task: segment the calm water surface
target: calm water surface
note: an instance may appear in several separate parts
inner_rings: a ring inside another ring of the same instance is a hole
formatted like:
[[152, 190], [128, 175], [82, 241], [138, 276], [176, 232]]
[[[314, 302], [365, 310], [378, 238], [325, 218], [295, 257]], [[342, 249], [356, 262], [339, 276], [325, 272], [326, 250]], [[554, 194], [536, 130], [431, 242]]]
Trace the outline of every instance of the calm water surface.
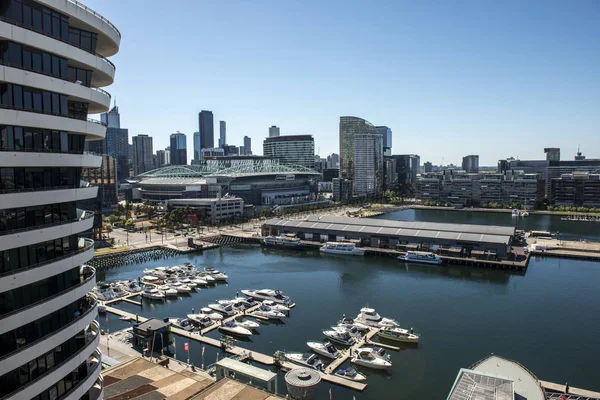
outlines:
[[[237, 343], [251, 350], [272, 354], [277, 350], [306, 351], [306, 340], [321, 340], [323, 331], [345, 314], [354, 317], [360, 308], [368, 304], [384, 316], [397, 319], [405, 327], [413, 327], [421, 336], [419, 347], [407, 346], [399, 352], [390, 352], [394, 366], [388, 374], [369, 372], [368, 387], [364, 393], [353, 392], [324, 382], [320, 385], [318, 398], [326, 398], [331, 387], [334, 399], [382, 399], [445, 399], [460, 367], [466, 367], [493, 352], [520, 361], [542, 379], [600, 391], [600, 379], [595, 365], [600, 357], [600, 290], [600, 263], [547, 258], [532, 260], [526, 274], [519, 275], [501, 271], [456, 267], [435, 267], [401, 263], [391, 258], [322, 256], [317, 251], [298, 252], [283, 250], [264, 249], [257, 245], [239, 245], [172, 259], [112, 269], [99, 275], [99, 279], [111, 280], [138, 277], [144, 268], [162, 265], [174, 265], [189, 261], [199, 267], [211, 265], [229, 274], [229, 284], [199, 291], [193, 295], [162, 303], [143, 300], [143, 308], [123, 302], [119, 307], [145, 316], [164, 317], [180, 317], [217, 299], [230, 298], [243, 288], [280, 288], [298, 304], [282, 324], [265, 325], [246, 343]], [[507, 219], [500, 213], [490, 219], [469, 213], [442, 212], [434, 220], [460, 221], [462, 214], [474, 219], [466, 222], [499, 224]], [[390, 216], [395, 218], [428, 220], [420, 212], [412, 210]], [[193, 364], [201, 365], [201, 344], [194, 342], [190, 345]], [[204, 364], [215, 363], [217, 350], [206, 345]], [[120, 329], [128, 325], [109, 315], [110, 331]], [[184, 360], [183, 338], [177, 338], [177, 358]], [[286, 390], [282, 374], [279, 383], [280, 392]], [[209, 336], [218, 337], [218, 331], [212, 331]], [[107, 327], [103, 317], [100, 325]]]

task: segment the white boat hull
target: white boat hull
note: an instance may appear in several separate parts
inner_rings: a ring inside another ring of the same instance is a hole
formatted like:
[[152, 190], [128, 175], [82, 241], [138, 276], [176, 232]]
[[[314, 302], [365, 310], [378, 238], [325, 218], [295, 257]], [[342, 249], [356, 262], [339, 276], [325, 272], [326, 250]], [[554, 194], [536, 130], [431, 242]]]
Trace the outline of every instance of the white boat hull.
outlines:
[[434, 260], [414, 259], [410, 259], [405, 256], [398, 256], [397, 259], [405, 262], [416, 263], [434, 265], [438, 265], [442, 264], [443, 260], [439, 258]]
[[372, 369], [380, 370], [384, 370], [392, 366], [390, 365], [381, 363], [373, 362], [369, 362], [369, 361], [356, 358], [351, 358], [351, 362], [357, 365], [365, 367]]
[[332, 249], [322, 248], [320, 248], [320, 252], [327, 254], [344, 255], [360, 256], [364, 256], [366, 250], [362, 249], [356, 248], [351, 251], [344, 251]]
[[334, 359], [339, 355], [339, 351], [335, 354], [333, 354], [327, 351], [323, 344], [318, 342], [307, 342], [307, 346], [314, 352], [319, 355], [329, 358]]
[[227, 332], [238, 336], [242, 336], [246, 337], [252, 335], [251, 331], [245, 328], [238, 326], [233, 328], [224, 326], [220, 326], [219, 329], [225, 332]]

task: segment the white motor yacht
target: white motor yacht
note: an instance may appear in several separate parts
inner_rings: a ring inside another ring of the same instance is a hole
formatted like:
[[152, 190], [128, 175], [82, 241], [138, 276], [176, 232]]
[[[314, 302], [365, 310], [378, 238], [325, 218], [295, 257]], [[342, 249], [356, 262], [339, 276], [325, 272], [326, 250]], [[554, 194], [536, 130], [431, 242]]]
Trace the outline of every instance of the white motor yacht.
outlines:
[[295, 249], [299, 249], [303, 248], [300, 238], [295, 237], [291, 236], [282, 235], [280, 236], [268, 236], [263, 238], [262, 242], [265, 246], [280, 247], [290, 248]]
[[405, 255], [399, 256], [396, 259], [407, 262], [408, 262], [439, 265], [443, 262], [441, 258], [433, 253], [429, 252], [417, 251], [407, 251]]
[[372, 348], [359, 348], [353, 355], [351, 362], [357, 365], [379, 370], [384, 369], [390, 368], [392, 364], [389, 357], [382, 356], [376, 351]]
[[195, 286], [207, 286], [208, 282], [206, 280], [198, 278], [199, 277], [193, 277], [195, 278], [191, 278], [191, 281], [197, 285]]
[[219, 273], [212, 274], [213, 279], [218, 282], [223, 282], [227, 280], [228, 278], [229, 277], [225, 274], [221, 272], [217, 272]]
[[207, 316], [212, 320], [215, 321], [219, 321], [223, 319], [224, 318], [223, 315], [213, 311], [213, 310], [207, 307], [203, 307], [200, 311]]
[[341, 332], [348, 332], [349, 335], [358, 339], [362, 338], [362, 333], [353, 325], [347, 324], [345, 325], [341, 324], [339, 325], [330, 327], [334, 330]]
[[255, 306], [259, 304], [254, 298], [250, 297], [237, 297], [233, 300], [235, 300], [242, 303], [245, 307], [247, 309]]
[[360, 313], [355, 319], [355, 321], [365, 325], [376, 327], [396, 327], [399, 325], [395, 320], [387, 318], [383, 318], [372, 308], [365, 307], [360, 309]]
[[314, 369], [319, 370], [319, 371], [324, 369], [323, 363], [321, 361], [315, 354], [309, 353], [285, 353], [286, 358], [290, 361], [294, 363], [308, 367]]
[[212, 274], [216, 274], [220, 272], [213, 267], [209, 266], [208, 266], [204, 268], [204, 272], [207, 273]]
[[144, 275], [141, 280], [146, 283], [156, 283], [159, 281], [159, 277], [151, 275]]
[[254, 330], [258, 329], [260, 326], [260, 324], [254, 321], [248, 320], [249, 319], [245, 319], [237, 320], [236, 318], [236, 323], [240, 326], [241, 326], [247, 329]]
[[327, 330], [322, 332], [327, 338], [334, 342], [347, 346], [351, 346], [356, 342], [356, 338], [352, 336], [346, 331], [331, 330]]
[[362, 332], [367, 331], [371, 328], [368, 325], [361, 323], [352, 318], [344, 316], [339, 322], [338, 320], [338, 325], [350, 325], [354, 326], [358, 330]]
[[126, 282], [127, 288], [127, 290], [131, 293], [138, 293], [142, 291], [141, 287], [138, 284], [135, 280], [130, 280]]
[[320, 252], [328, 254], [347, 255], [351, 255], [362, 256], [365, 254], [365, 250], [357, 247], [354, 243], [340, 242], [328, 242], [320, 248]]
[[236, 314], [236, 312], [230, 304], [224, 304], [217, 302], [218, 303], [209, 304], [208, 307], [213, 310], [219, 312], [228, 316], [232, 316]]
[[185, 285], [180, 282], [174, 282], [176, 283], [172, 283], [171, 286], [172, 288], [177, 290], [178, 293], [186, 293], [188, 294], [192, 292], [192, 288], [188, 287], [190, 286]]
[[276, 303], [285, 305], [289, 307], [293, 303], [289, 297], [284, 295], [281, 291], [277, 290], [267, 289], [253, 290], [245, 289], [240, 291], [248, 297], [252, 297], [259, 300], [271, 300]]
[[241, 326], [234, 321], [230, 320], [226, 321], [221, 325], [219, 327], [220, 330], [236, 335], [241, 336], [251, 336], [252, 332], [248, 329]]
[[213, 324], [214, 323], [210, 316], [205, 314], [189, 314], [188, 313], [187, 318], [195, 324], [193, 325], [197, 325], [203, 328], [204, 328]]
[[262, 303], [262, 304], [267, 306], [274, 310], [282, 312], [289, 312], [290, 310], [291, 309], [281, 304], [275, 303], [274, 301], [270, 300], [264, 300]]
[[180, 329], [182, 329], [186, 331], [191, 331], [195, 328], [192, 322], [189, 318], [169, 318], [169, 323], [174, 326]]
[[345, 369], [340, 369], [335, 372], [335, 375], [340, 377], [354, 381], [362, 381], [366, 380], [366, 376], [363, 374], [358, 372], [354, 369], [351, 367], [349, 367]]
[[192, 281], [192, 280], [188, 278], [184, 278], [179, 281], [183, 284], [191, 288], [194, 288], [198, 285]]
[[253, 312], [253, 314], [271, 319], [279, 319], [284, 318], [287, 316], [285, 314], [279, 311], [277, 311], [267, 306], [263, 305], [260, 306], [260, 307]]
[[239, 312], [243, 312], [246, 307], [245, 307], [244, 303], [235, 299], [231, 299], [233, 300], [217, 300], [216, 302], [224, 306], [230, 305], [234, 310]]
[[379, 330], [377, 334], [379, 337], [391, 340], [408, 343], [418, 343], [419, 339], [419, 335], [413, 333], [411, 328], [411, 331], [401, 328], [394, 327], [392, 328], [383, 328]]
[[215, 279], [211, 274], [204, 273], [200, 273], [196, 276], [199, 278], [206, 281], [208, 285], [210, 285], [215, 284], [216, 280]]
[[149, 289], [145, 289], [142, 293], [142, 297], [144, 297], [150, 299], [158, 300], [162, 300], [165, 298], [165, 294], [155, 288], [147, 288]]
[[162, 285], [157, 287], [158, 290], [164, 292], [166, 297], [177, 297], [178, 295], [178, 291], [170, 286], [168, 285]]
[[327, 342], [323, 343], [319, 342], [310, 342], [310, 341], [306, 343], [309, 348], [314, 352], [320, 355], [330, 358], [337, 358], [340, 354], [339, 350], [331, 343]]

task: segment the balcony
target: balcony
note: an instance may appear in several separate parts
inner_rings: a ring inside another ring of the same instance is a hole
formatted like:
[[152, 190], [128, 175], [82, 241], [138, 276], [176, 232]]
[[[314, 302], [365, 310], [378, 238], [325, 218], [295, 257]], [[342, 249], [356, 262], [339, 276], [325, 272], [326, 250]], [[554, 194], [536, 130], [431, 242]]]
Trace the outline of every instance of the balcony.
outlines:
[[[81, 349], [64, 361], [58, 366], [50, 371], [40, 376], [25, 386], [21, 387], [20, 389], [9, 394], [11, 398], [20, 399], [31, 399], [41, 392], [47, 389], [66, 375], [75, 369], [84, 362], [89, 362], [88, 374], [98, 377], [101, 369], [101, 354], [98, 349], [100, 336], [99, 332], [100, 330], [97, 322], [94, 320], [90, 326], [90, 336], [86, 338], [85, 344]], [[77, 386], [85, 392], [83, 383], [90, 383], [90, 387], [96, 379], [90, 381], [84, 379], [81, 386]], [[68, 397], [71, 398], [80, 398], [78, 397]]]
[[77, 218], [59, 222], [31, 227], [11, 230], [0, 232], [0, 237], [2, 237], [2, 241], [0, 241], [0, 251], [47, 241], [80, 233], [92, 229], [94, 220], [94, 211], [78, 210], [79, 214]]
[[41, 301], [13, 311], [6, 314], [0, 318], [0, 334], [10, 331], [30, 322], [35, 321], [45, 316], [70, 304], [87, 295], [94, 288], [96, 281], [96, 270], [92, 267], [83, 265], [80, 283], [52, 296], [46, 298]]
[[[8, 209], [33, 206], [84, 200], [97, 197], [98, 191], [98, 186], [90, 185], [83, 187], [80, 185], [76, 186], [62, 186], [40, 187], [28, 189], [0, 190], [0, 195], [2, 199], [2, 204], [0, 204], [0, 209]], [[11, 164], [5, 164], [0, 162], [0, 165], [6, 166]]]
[[10, 371], [16, 365], [21, 365], [50, 351], [65, 341], [83, 331], [88, 325], [92, 324], [97, 316], [97, 299], [92, 295], [86, 296], [87, 301], [81, 311], [82, 313], [79, 317], [52, 333], [26, 345], [13, 352], [0, 357], [0, 376]]
[[89, 119], [85, 120], [78, 118], [71, 118], [64, 116], [40, 113], [1, 106], [0, 109], [0, 120], [6, 125], [41, 128], [51, 130], [68, 131], [72, 133], [93, 136], [99, 139], [105, 138], [106, 126], [100, 121]]
[[87, 361], [87, 376], [83, 379], [66, 394], [67, 395], [60, 400], [76, 400], [81, 398], [85, 393], [89, 391], [91, 400], [102, 398], [104, 386], [102, 376], [100, 375], [102, 362], [101, 363], [102, 355], [100, 350], [96, 349]]

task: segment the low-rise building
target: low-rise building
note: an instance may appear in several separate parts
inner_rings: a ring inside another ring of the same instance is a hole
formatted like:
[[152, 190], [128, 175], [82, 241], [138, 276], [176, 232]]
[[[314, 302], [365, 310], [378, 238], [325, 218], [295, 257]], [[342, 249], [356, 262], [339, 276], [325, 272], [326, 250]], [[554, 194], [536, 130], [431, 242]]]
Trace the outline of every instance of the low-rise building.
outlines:
[[244, 210], [244, 203], [243, 199], [236, 197], [224, 197], [222, 198], [183, 199], [174, 199], [166, 201], [167, 208], [184, 208], [189, 206], [190, 210], [201, 218], [209, 218], [212, 224], [218, 223], [224, 221], [228, 221], [242, 217]]
[[593, 174], [586, 172], [574, 172], [570, 174], [564, 174], [559, 178], [552, 179], [551, 184], [551, 205], [561, 206], [600, 207], [600, 174]]
[[337, 178], [332, 178], [332, 185], [333, 201], [345, 201], [349, 200], [352, 196], [352, 181], [347, 179]]

